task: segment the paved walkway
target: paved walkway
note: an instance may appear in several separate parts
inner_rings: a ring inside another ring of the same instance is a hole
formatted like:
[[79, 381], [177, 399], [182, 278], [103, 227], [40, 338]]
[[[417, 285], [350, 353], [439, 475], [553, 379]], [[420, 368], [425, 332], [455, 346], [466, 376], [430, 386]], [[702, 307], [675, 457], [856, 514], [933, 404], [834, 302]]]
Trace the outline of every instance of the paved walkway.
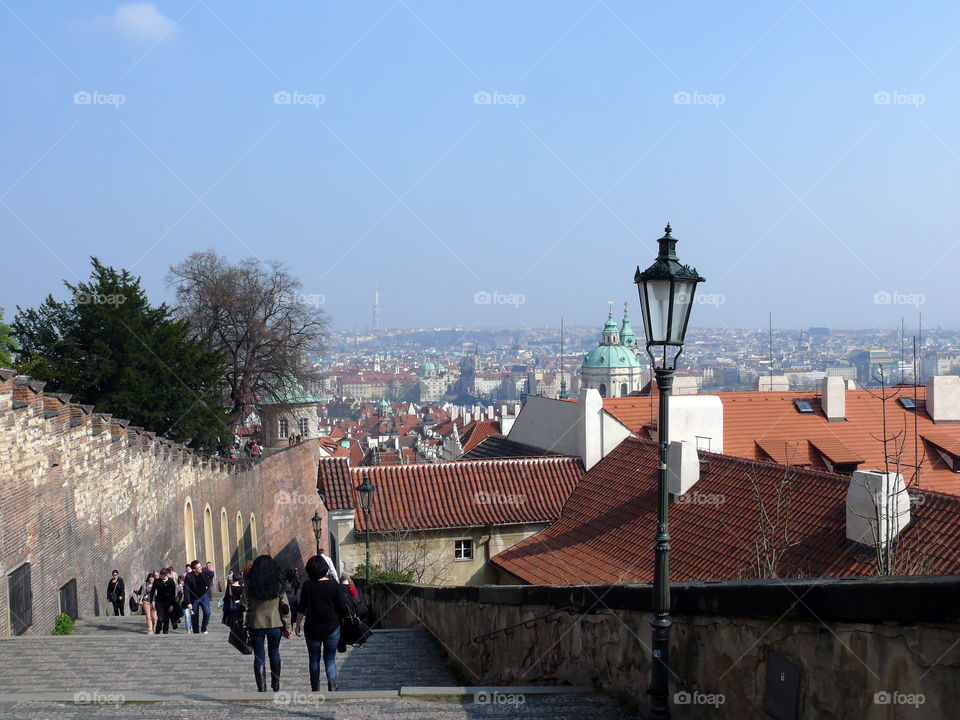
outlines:
[[31, 719], [64, 718], [133, 718], [143, 720], [155, 718], [244, 720], [258, 718], [325, 718], [345, 720], [388, 717], [392, 720], [502, 718], [619, 720], [630, 716], [610, 699], [576, 688], [457, 688], [452, 673], [439, 656], [425, 630], [377, 631], [366, 645], [337, 656], [340, 693], [310, 693], [305, 642], [299, 637], [281, 642], [283, 668], [280, 693], [256, 693], [251, 656], [242, 656], [226, 643], [226, 631], [216, 610], [207, 635], [187, 635], [182, 627], [166, 636], [146, 636], [142, 617], [102, 617], [80, 622], [72, 636], [60, 637], [38, 635], [0, 639], [0, 717]]

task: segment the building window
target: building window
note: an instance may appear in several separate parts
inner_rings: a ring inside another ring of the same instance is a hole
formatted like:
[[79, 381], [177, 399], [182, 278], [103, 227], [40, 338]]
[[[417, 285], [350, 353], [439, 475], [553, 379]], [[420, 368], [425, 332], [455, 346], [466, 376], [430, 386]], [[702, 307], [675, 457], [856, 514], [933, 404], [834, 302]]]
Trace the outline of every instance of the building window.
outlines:
[[298, 420], [299, 430], [299, 434], [304, 437], [308, 436], [309, 426], [309, 422], [307, 418], [301, 418]]
[[622, 383], [621, 385], [620, 392], [620, 397], [624, 397], [628, 395], [628, 387], [626, 383]]
[[278, 422], [278, 438], [285, 439], [289, 437], [289, 432], [288, 421], [282, 417]]
[[605, 398], [606, 396], [606, 386], [604, 383], [600, 383], [599, 386], [599, 393], [601, 397]]
[[455, 560], [459, 561], [464, 560], [473, 560], [474, 556], [472, 539], [463, 539], [459, 540], [455, 540]]

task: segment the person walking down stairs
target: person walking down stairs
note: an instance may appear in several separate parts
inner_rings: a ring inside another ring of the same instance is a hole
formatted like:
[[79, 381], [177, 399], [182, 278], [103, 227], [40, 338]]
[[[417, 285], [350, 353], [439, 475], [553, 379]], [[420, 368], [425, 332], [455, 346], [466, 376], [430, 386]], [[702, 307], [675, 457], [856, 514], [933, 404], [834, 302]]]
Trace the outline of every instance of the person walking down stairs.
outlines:
[[247, 613], [246, 622], [254, 652], [254, 670], [258, 691], [265, 692], [265, 652], [264, 647], [265, 641], [270, 662], [271, 686], [275, 693], [280, 688], [281, 662], [279, 650], [281, 637], [288, 639], [291, 637], [291, 611], [286, 597], [284, 577], [280, 567], [270, 555], [261, 555], [254, 562], [248, 573], [244, 575], [242, 604]]

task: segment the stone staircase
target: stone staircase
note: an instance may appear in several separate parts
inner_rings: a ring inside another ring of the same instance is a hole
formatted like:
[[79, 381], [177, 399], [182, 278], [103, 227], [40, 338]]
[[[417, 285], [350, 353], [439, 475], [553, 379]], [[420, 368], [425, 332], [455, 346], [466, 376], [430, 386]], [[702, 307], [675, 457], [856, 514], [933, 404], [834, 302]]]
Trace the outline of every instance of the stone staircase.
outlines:
[[552, 687], [475, 688], [459, 686], [424, 630], [378, 630], [363, 648], [352, 648], [337, 657], [340, 693], [310, 693], [306, 647], [302, 637], [281, 641], [282, 675], [280, 693], [256, 693], [251, 656], [242, 656], [228, 645], [226, 629], [215, 609], [208, 635], [189, 635], [182, 628], [167, 635], [146, 636], [143, 616], [101, 617], [79, 622], [71, 636], [30, 635], [16, 638], [0, 638], [0, 718], [135, 718], [139, 720], [162, 718], [245, 720], [249, 718], [389, 718], [393, 720], [491, 718], [553, 718], [617, 720], [631, 716], [623, 707], [588, 688]]

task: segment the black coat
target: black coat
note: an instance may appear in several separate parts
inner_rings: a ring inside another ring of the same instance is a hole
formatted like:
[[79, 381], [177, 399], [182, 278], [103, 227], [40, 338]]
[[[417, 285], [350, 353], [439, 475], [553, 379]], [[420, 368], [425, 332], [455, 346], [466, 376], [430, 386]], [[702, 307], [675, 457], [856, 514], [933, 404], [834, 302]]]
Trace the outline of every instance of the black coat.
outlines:
[[362, 646], [369, 638], [372, 633], [363, 620], [365, 609], [363, 605], [359, 600], [354, 598], [348, 585], [340, 584], [339, 590], [342, 600], [348, 611], [347, 615], [341, 618], [340, 631], [340, 639], [338, 645], [338, 652], [346, 652], [347, 645]]
[[112, 602], [122, 600], [125, 595], [125, 588], [123, 579], [119, 575], [116, 581], [112, 580], [108, 582], [107, 593], [108, 600], [113, 593], [116, 593], [116, 600], [109, 600]]

